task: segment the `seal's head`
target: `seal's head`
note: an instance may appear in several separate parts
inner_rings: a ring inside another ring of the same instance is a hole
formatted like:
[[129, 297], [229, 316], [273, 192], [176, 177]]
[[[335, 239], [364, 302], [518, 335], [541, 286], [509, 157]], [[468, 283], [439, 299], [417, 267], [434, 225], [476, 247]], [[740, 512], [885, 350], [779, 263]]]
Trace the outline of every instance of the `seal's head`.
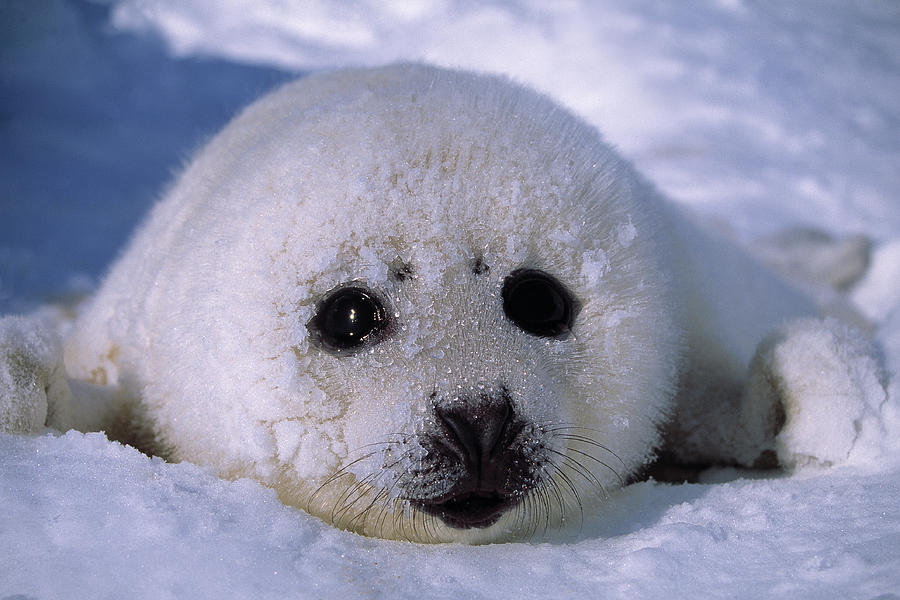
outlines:
[[200, 153], [137, 237], [92, 309], [116, 303], [117, 318], [98, 353], [116, 357], [100, 365], [141, 398], [158, 439], [175, 458], [214, 465], [224, 476], [252, 476], [275, 488], [282, 500], [345, 528], [376, 536], [428, 541], [492, 541], [526, 536], [577, 516], [647, 461], [658, 439], [657, 427], [666, 412], [676, 370], [677, 339], [666, 299], [665, 253], [656, 246], [655, 202], [650, 191], [589, 127], [544, 97], [498, 78], [409, 65], [310, 76], [277, 91], [248, 108]]

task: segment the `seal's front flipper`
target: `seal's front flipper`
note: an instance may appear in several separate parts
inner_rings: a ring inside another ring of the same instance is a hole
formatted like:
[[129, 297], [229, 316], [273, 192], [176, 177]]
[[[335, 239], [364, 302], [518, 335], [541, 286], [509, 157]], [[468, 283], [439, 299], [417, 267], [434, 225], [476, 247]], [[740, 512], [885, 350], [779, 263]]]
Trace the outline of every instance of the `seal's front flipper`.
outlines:
[[756, 428], [759, 447], [742, 449], [744, 462], [751, 462], [753, 454], [769, 453], [776, 455], [780, 466], [791, 468], [807, 464], [830, 465], [846, 462], [865, 428], [878, 426], [880, 409], [887, 398], [882, 371], [874, 349], [861, 333], [835, 320], [807, 318], [791, 321], [761, 342], [751, 363], [749, 377], [743, 400], [741, 423], [749, 429]]
[[101, 386], [70, 379], [66, 376], [61, 345], [53, 329], [38, 319], [16, 316], [0, 317], [0, 431], [19, 434], [40, 433], [47, 428], [63, 431], [74, 429], [86, 432], [115, 429], [128, 411], [117, 386]]
[[62, 362], [62, 355], [59, 343], [54, 334], [36, 320], [15, 316], [0, 318], [0, 431], [14, 433], [38, 433], [49, 427], [65, 430], [71, 426], [72, 416], [72, 398]]

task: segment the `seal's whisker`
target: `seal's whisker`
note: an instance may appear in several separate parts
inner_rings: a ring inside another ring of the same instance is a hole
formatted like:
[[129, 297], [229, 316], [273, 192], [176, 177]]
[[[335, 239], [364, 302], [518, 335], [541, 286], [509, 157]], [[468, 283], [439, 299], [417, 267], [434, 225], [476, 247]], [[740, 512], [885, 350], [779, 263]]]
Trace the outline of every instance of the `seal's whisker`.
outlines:
[[359, 512], [355, 515], [346, 523], [346, 527], [351, 528], [356, 521], [362, 517], [363, 524], [365, 521], [365, 517], [373, 506], [377, 503], [382, 496], [386, 494], [386, 490], [382, 489], [373, 495], [369, 503]]
[[579, 510], [580, 520], [581, 525], [583, 526], [584, 518], [584, 508], [579, 494], [577, 488], [572, 481], [561, 469], [557, 468], [554, 474], [554, 481], [558, 475], [565, 485], [572, 493], [575, 503]]
[[574, 453], [578, 454], [586, 458], [594, 461], [600, 465], [604, 467], [610, 471], [615, 475], [618, 480], [620, 485], [624, 485], [624, 481], [620, 474], [610, 465], [592, 455], [570, 447], [569, 450]]
[[368, 481], [376, 479], [381, 474], [377, 473], [373, 473], [360, 480], [358, 480], [350, 484], [339, 497], [333, 506], [331, 514], [332, 523], [338, 523], [346, 513], [350, 510], [357, 501], [364, 496]]
[[[558, 483], [553, 477], [548, 479], [548, 485], [545, 486], [548, 499], [552, 496], [556, 501], [559, 508], [559, 512], [560, 518], [564, 520], [566, 516], [566, 508], [563, 496]], [[551, 509], [548, 506], [548, 514], [547, 521], [545, 524], [545, 535], [551, 524], [549, 521], [549, 514]]]
[[592, 438], [578, 434], [572, 434], [566, 433], [560, 434], [559, 431], [565, 431], [569, 429], [581, 429], [590, 430], [589, 428], [581, 427], [567, 427], [565, 428], [559, 428], [555, 430], [548, 430], [549, 433], [553, 433], [554, 437], [555, 437], [569, 441], [577, 441], [601, 449], [610, 454], [614, 457], [622, 464], [623, 468], [628, 469], [623, 460], [612, 449]]
[[[364, 498], [367, 494], [378, 487], [374, 485], [378, 480], [384, 477], [397, 465], [404, 461], [406, 457], [402, 456], [391, 463], [385, 464], [379, 471], [370, 474], [358, 481], [352, 486], [352, 491], [346, 490], [339, 499], [338, 504], [343, 504], [342, 508], [338, 512], [338, 517], [341, 517], [357, 503]], [[390, 492], [395, 486], [396, 482], [388, 488], [383, 488], [375, 493], [368, 506], [365, 507], [361, 513], [367, 513], [377, 501], [378, 497], [384, 494], [386, 498], [389, 498]], [[359, 516], [358, 514], [348, 522], [347, 527], [351, 527], [352, 523], [356, 521]], [[351, 502], [350, 499], [354, 493], [359, 493]]]
[[603, 485], [590, 469], [584, 466], [581, 462], [566, 454], [556, 450], [551, 450], [551, 453], [555, 454], [561, 457], [562, 464], [568, 466], [571, 470], [598, 487], [603, 490], [605, 496], [605, 489]]
[[[543, 515], [543, 534], [545, 536], [551, 525], [551, 516], [552, 512], [551, 505], [552, 501], [546, 487], [541, 487], [538, 491], [538, 495], [540, 499], [540, 505], [542, 509], [539, 513]], [[532, 536], [536, 533], [539, 521], [538, 522], [537, 513], [533, 519]]]
[[315, 496], [321, 492], [326, 487], [338, 480], [344, 477], [353, 476], [353, 474], [349, 472], [349, 468], [354, 465], [373, 456], [376, 452], [372, 452], [356, 459], [346, 465], [331, 475], [308, 497], [306, 502], [307, 506], [310, 506]]

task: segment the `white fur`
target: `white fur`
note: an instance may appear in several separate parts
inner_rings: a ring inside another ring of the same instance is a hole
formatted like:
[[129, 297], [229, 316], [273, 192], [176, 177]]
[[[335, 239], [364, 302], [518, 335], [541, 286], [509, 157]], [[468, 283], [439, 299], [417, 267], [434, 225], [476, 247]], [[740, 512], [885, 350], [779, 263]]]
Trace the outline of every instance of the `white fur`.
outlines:
[[[391, 457], [366, 449], [400, 434], [414, 434], [427, 416], [430, 392], [469, 389], [500, 380], [510, 385], [517, 412], [538, 423], [576, 424], [610, 451], [588, 462], [590, 477], [566, 467], [573, 486], [547, 518], [553, 524], [571, 518], [576, 502], [586, 508], [650, 460], [662, 442], [681, 460], [752, 463], [773, 444], [775, 407], [747, 410], [757, 399], [743, 396], [747, 367], [762, 337], [790, 318], [814, 313], [813, 304], [734, 247], [704, 232], [668, 205], [586, 125], [544, 97], [500, 79], [415, 65], [312, 75], [272, 93], [246, 109], [198, 155], [145, 222], [65, 341], [65, 366], [82, 394], [102, 392], [118, 408], [93, 425], [145, 442], [170, 458], [211, 465], [225, 477], [250, 476], [274, 487], [285, 502], [366, 534], [434, 540], [492, 541], [522, 534], [512, 515], [487, 529], [464, 532], [436, 524], [427, 533], [395, 514], [378, 524], [355, 510], [334, 514], [350, 487], [319, 487], [341, 468], [374, 485], [359, 494], [393, 493], [397, 474], [380, 472]], [[311, 345], [306, 325], [324, 292], [358, 280], [388, 296], [399, 325], [389, 340], [353, 357], [335, 357]], [[540, 339], [518, 330], [502, 313], [499, 296], [504, 277], [519, 267], [541, 268], [564, 282], [583, 303], [570, 339]], [[399, 284], [388, 276], [397, 259], [416, 266], [411, 279]], [[469, 264], [478, 256], [491, 270], [473, 278]], [[558, 442], [554, 450], [574, 458], [573, 442]], [[417, 460], [412, 449], [395, 461], [403, 469]], [[790, 444], [791, 434], [782, 432], [779, 443]], [[762, 393], [759, 402], [778, 403]]]

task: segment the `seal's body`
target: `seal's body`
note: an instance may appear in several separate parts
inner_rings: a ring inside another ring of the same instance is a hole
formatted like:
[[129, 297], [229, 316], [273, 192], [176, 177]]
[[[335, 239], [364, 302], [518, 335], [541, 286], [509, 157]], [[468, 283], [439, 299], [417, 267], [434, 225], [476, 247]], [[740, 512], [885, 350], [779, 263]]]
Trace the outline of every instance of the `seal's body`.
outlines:
[[[759, 376], [749, 397], [747, 367], [764, 336], [789, 319], [816, 312], [811, 302], [732, 246], [715, 240], [670, 206], [600, 139], [594, 130], [546, 98], [498, 78], [411, 65], [313, 75], [280, 89], [247, 108], [196, 157], [143, 225], [65, 341], [65, 364], [76, 399], [105, 397], [107, 410], [92, 409], [93, 425], [167, 458], [211, 465], [224, 477], [253, 477], [275, 488], [283, 500], [337, 525], [370, 535], [428, 541], [491, 541], [521, 537], [583, 512], [648, 464], [661, 447], [678, 460], [752, 465], [776, 452], [788, 463], [792, 452], [777, 447], [776, 436], [786, 419], [784, 395]], [[759, 358], [759, 373], [769, 373], [770, 362]]]

